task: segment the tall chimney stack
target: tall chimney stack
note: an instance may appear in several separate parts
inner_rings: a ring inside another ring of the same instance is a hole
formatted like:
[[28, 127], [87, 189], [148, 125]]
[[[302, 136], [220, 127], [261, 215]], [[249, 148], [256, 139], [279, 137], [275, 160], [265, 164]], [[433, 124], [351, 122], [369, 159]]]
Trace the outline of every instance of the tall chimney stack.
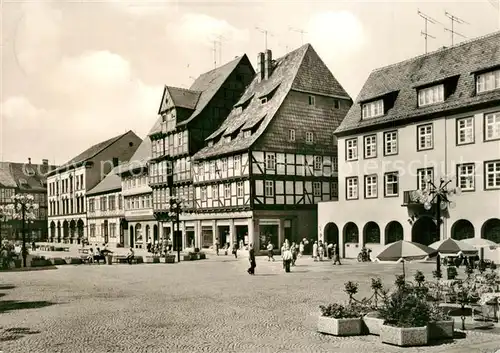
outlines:
[[31, 165], [31, 158], [28, 158], [28, 164]]
[[42, 159], [42, 163], [44, 166], [48, 166], [48, 161], [49, 163], [48, 159]]
[[259, 55], [258, 56], [257, 71], [259, 75], [259, 82], [260, 82], [264, 79], [265, 75], [265, 62], [264, 53], [261, 52], [257, 54]]
[[271, 76], [272, 66], [272, 53], [270, 49], [267, 49], [265, 52], [265, 63], [264, 67], [265, 73], [264, 78], [267, 79]]

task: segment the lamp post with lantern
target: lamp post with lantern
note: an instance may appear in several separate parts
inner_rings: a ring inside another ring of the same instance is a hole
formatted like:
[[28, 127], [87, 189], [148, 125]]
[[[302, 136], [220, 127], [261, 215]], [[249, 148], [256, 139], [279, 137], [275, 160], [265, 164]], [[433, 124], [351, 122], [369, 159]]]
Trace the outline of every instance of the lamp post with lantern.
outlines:
[[[448, 189], [448, 186], [452, 181], [454, 179], [441, 177], [439, 185], [438, 185], [433, 182], [429, 176], [426, 176], [424, 180], [427, 187], [423, 190], [418, 190], [416, 199], [423, 205], [426, 211], [430, 211], [435, 203], [435, 210], [436, 230], [436, 234], [438, 241], [441, 239], [441, 213], [448, 209], [452, 209], [456, 207], [456, 203], [450, 200], [450, 196], [454, 195], [459, 196], [461, 193], [461, 188], [459, 187]], [[440, 256], [438, 253], [436, 260], [436, 272], [439, 276], [441, 275]]]
[[21, 252], [23, 259], [23, 267], [27, 267], [27, 259], [26, 236], [26, 223], [35, 218], [35, 213], [38, 208], [38, 204], [34, 203], [34, 199], [33, 195], [27, 194], [17, 194], [12, 197], [12, 204], [9, 205], [12, 212], [13, 218], [21, 220], [22, 224], [22, 248]]
[[176, 231], [174, 239], [174, 244], [177, 251], [177, 254], [178, 262], [180, 262], [180, 255], [181, 247], [180, 242], [178, 238], [179, 237], [180, 217], [180, 213], [182, 212], [182, 208], [183, 200], [179, 198], [173, 197], [169, 199], [169, 203], [170, 207], [168, 213], [168, 214], [171, 219], [173, 219], [176, 225]]

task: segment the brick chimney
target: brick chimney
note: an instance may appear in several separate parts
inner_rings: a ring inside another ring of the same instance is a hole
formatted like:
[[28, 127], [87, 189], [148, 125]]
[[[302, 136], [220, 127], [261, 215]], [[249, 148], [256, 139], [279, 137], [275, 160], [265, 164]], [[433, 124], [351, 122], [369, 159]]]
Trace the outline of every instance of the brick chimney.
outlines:
[[112, 163], [113, 161], [113, 167], [114, 167], [118, 166], [119, 162], [119, 159], [117, 157], [113, 157]]
[[264, 53], [260, 52], [259, 54], [258, 52], [257, 68], [257, 72], [259, 76], [259, 82], [260, 82], [264, 79], [265, 75], [265, 62]]
[[31, 165], [31, 158], [28, 158], [28, 164]]
[[48, 159], [42, 159], [42, 163], [44, 166], [48, 166], [48, 161], [49, 163]]
[[265, 59], [264, 70], [265, 72], [264, 79], [268, 79], [271, 75], [272, 67], [272, 51], [269, 49], [268, 48], [265, 52]]

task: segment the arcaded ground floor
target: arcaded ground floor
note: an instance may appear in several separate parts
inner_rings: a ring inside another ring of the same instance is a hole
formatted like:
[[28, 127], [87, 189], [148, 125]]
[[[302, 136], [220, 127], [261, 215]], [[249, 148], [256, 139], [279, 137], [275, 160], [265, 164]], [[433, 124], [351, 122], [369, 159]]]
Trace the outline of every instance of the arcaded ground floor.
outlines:
[[[55, 353], [59, 352], [112, 353], [162, 352], [189, 353], [201, 352], [220, 353], [294, 352], [298, 353], [315, 352], [347, 353], [402, 352], [401, 348], [380, 344], [378, 336], [366, 336], [342, 338], [322, 335], [316, 332], [316, 323], [319, 312], [318, 305], [345, 301], [344, 283], [349, 280], [359, 283], [359, 299], [370, 295], [370, 277], [380, 276], [384, 284], [391, 285], [401, 269], [400, 265], [356, 263], [348, 259], [343, 266], [335, 267], [326, 262], [314, 262], [308, 257], [298, 261], [291, 273], [285, 274], [280, 261], [270, 263], [264, 258], [257, 258], [256, 276], [247, 275], [248, 260], [213, 256], [207, 260], [174, 264], [91, 266], [63, 266], [56, 270], [2, 273], [0, 281], [0, 351], [12, 353]], [[469, 331], [466, 338], [423, 348], [405, 348], [404, 352], [494, 353], [500, 346], [498, 332], [492, 331]], [[420, 268], [429, 277], [434, 266], [430, 264], [407, 264], [409, 274]]]
[[255, 249], [259, 251], [265, 251], [267, 245], [270, 241], [278, 252], [283, 242], [287, 239], [291, 242], [300, 240], [304, 238], [311, 239], [316, 238], [317, 222], [317, 214], [315, 210], [306, 211], [260, 211], [233, 213], [198, 214], [181, 216], [179, 226], [179, 232], [177, 232], [177, 225], [172, 222], [160, 222], [160, 240], [171, 239], [174, 244], [179, 243], [183, 249], [192, 247], [205, 248], [213, 248], [217, 242], [220, 248], [226, 247], [230, 248], [236, 243], [240, 248], [253, 244]]

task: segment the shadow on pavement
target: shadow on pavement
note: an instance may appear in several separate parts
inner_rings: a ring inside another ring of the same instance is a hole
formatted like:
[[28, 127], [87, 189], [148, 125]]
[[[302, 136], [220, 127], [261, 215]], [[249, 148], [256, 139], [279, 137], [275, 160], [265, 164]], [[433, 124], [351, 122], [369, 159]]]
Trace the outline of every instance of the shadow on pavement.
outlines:
[[0, 330], [0, 342], [3, 342], [16, 340], [21, 338], [27, 335], [37, 334], [41, 332], [40, 331], [32, 330], [28, 328], [16, 327], [14, 328], [9, 328], [4, 330]]
[[255, 276], [276, 276], [280, 274], [277, 273], [266, 273], [262, 274], [255, 274]]
[[8, 312], [17, 310], [30, 309], [34, 309], [41, 308], [54, 305], [56, 303], [45, 301], [30, 301], [28, 302], [12, 300], [6, 300], [4, 301], [0, 301], [0, 314]]
[[6, 285], [2, 284], [1, 286], [0, 284], [0, 290], [8, 290], [13, 289], [16, 287], [13, 285]]

